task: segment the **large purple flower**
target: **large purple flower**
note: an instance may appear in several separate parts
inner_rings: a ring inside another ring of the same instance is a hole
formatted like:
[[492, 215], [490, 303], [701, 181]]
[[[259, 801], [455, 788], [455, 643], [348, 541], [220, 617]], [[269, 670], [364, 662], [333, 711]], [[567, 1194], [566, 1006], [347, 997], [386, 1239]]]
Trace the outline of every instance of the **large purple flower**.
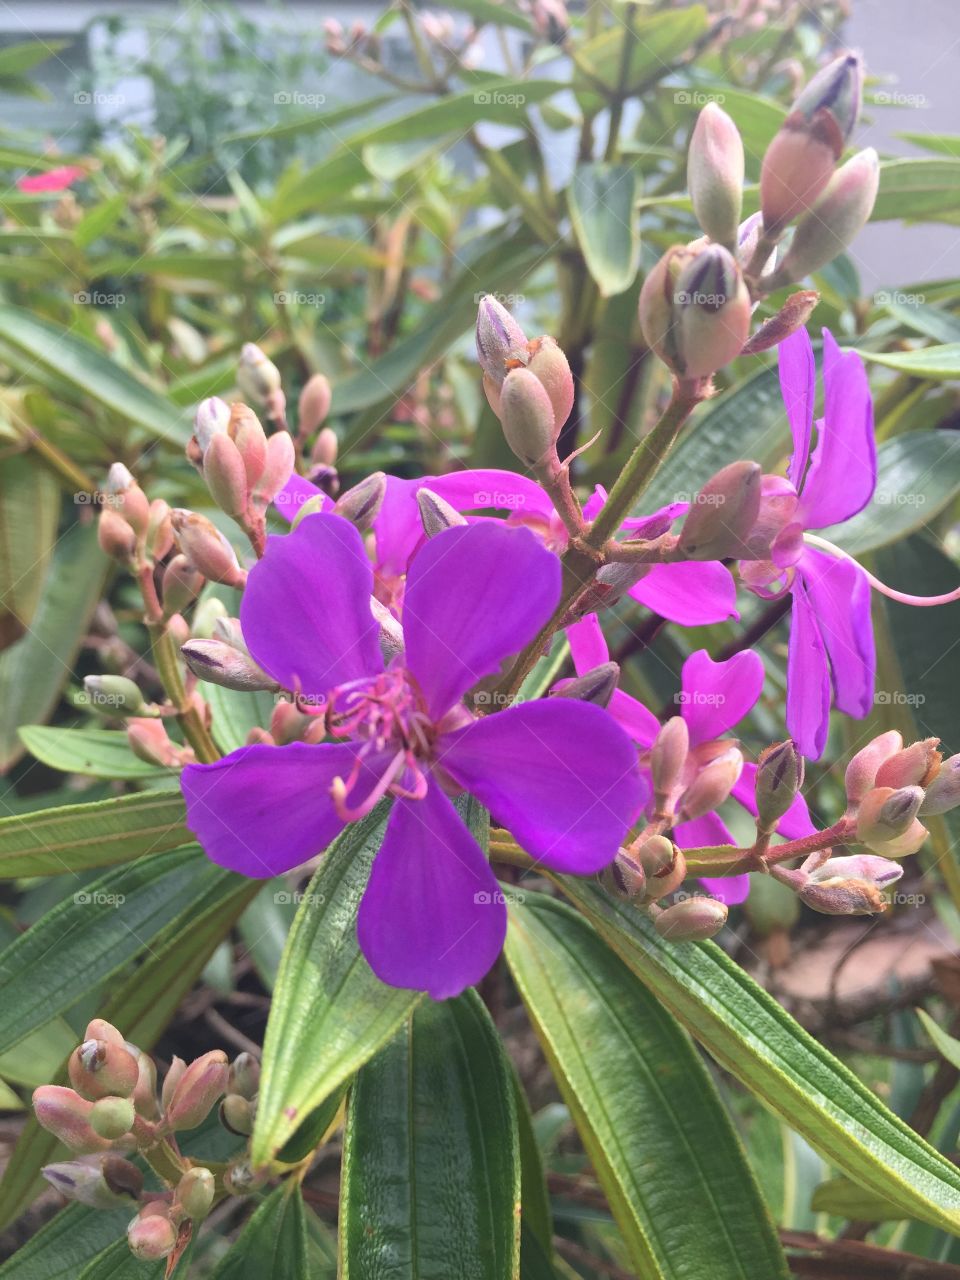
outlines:
[[446, 999], [483, 977], [502, 948], [506, 910], [493, 873], [449, 798], [465, 790], [478, 798], [536, 860], [557, 871], [593, 873], [610, 861], [646, 799], [633, 744], [611, 717], [597, 706], [565, 699], [524, 703], [476, 720], [463, 703], [465, 693], [533, 638], [559, 602], [560, 562], [528, 531], [492, 521], [447, 530], [425, 544], [410, 563], [403, 603], [404, 655], [385, 666], [370, 605], [374, 575], [358, 531], [340, 516], [310, 515], [289, 536], [269, 538], [264, 558], [251, 570], [240, 613], [244, 637], [255, 660], [282, 685], [325, 710], [328, 739], [320, 744], [246, 745], [215, 764], [188, 766], [182, 777], [189, 826], [213, 861], [249, 876], [269, 878], [319, 854], [348, 822], [366, 814], [383, 794], [395, 799], [360, 909], [357, 934], [365, 956], [382, 981]]
[[[678, 702], [688, 730], [691, 749], [689, 763], [690, 781], [699, 766], [698, 749], [710, 759], [712, 744], [721, 739], [751, 710], [761, 695], [764, 677], [762, 661], [752, 650], [743, 651], [724, 661], [716, 662], [702, 649], [691, 654], [683, 664]], [[660, 728], [660, 721], [644, 704], [618, 688], [609, 705], [610, 712], [644, 751], [652, 747]], [[592, 614], [567, 629], [575, 667], [579, 675], [609, 660], [608, 648], [596, 616]], [[680, 848], [693, 848], [736, 843], [728, 828], [715, 811], [676, 826], [671, 835]], [[778, 833], [789, 839], [801, 838], [814, 830], [804, 798], [799, 794], [776, 828]], [[710, 892], [731, 906], [743, 901], [749, 893], [749, 875], [701, 879]], [[730, 795], [755, 817], [757, 812], [755, 794], [756, 765], [746, 761]]]
[[799, 330], [779, 346], [780, 385], [795, 445], [786, 477], [765, 477], [761, 519], [771, 537], [769, 561], [741, 562], [741, 574], [747, 586], [767, 599], [792, 592], [792, 612], [788, 660], [787, 727], [805, 757], [819, 759], [826, 744], [831, 703], [851, 717], [864, 718], [872, 708], [875, 676], [875, 650], [870, 607], [870, 581], [865, 571], [851, 560], [818, 549], [803, 539], [807, 530], [822, 529], [850, 519], [870, 501], [876, 485], [877, 468], [871, 395], [862, 361], [855, 352], [842, 352], [829, 331], [823, 330], [824, 417], [816, 422], [817, 442], [811, 454], [817, 376], [812, 345], [805, 330]]

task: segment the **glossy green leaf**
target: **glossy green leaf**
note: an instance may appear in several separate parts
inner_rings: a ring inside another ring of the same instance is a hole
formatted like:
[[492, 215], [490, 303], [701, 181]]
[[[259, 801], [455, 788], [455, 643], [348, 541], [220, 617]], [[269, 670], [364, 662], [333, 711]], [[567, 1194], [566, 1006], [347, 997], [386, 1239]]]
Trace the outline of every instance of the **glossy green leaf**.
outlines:
[[723, 1106], [698, 1055], [679, 1026], [581, 916], [548, 897], [531, 894], [522, 902], [511, 903], [506, 955], [540, 1041], [618, 1222], [639, 1280], [773, 1280], [787, 1275], [785, 1261], [766, 1207]]
[[283, 956], [265, 1036], [262, 1074], [252, 1149], [252, 1159], [258, 1167], [274, 1157], [314, 1109], [373, 1055], [392, 1035], [420, 998], [419, 993], [387, 987], [376, 978], [360, 951], [356, 936], [356, 915], [372, 861], [382, 838], [386, 809], [381, 805], [363, 820], [348, 827], [325, 854], [319, 868], [304, 893]]
[[911, 431], [886, 441], [878, 449], [878, 478], [873, 499], [863, 510], [844, 523], [822, 530], [822, 536], [855, 555], [898, 541], [929, 523], [960, 491], [960, 439], [954, 431]]
[[121, 417], [146, 429], [153, 437], [180, 446], [185, 444], [190, 434], [190, 428], [183, 416], [158, 393], [111, 360], [102, 350], [73, 333], [24, 309], [3, 304], [0, 308], [0, 337], [26, 356], [25, 370], [38, 365], [52, 369], [57, 375], [73, 384], [79, 392], [92, 398]]
[[960, 197], [960, 161], [956, 158], [924, 158], [895, 159], [881, 164], [878, 196], [871, 215], [871, 221], [898, 219], [910, 222], [931, 221], [955, 221]]
[[916, 1012], [924, 1027], [940, 1054], [952, 1065], [960, 1070], [960, 1040], [945, 1031], [922, 1009], [918, 1008]]
[[960, 378], [960, 342], [952, 342], [905, 351], [875, 352], [860, 348], [858, 353], [866, 360], [883, 365], [914, 377], [941, 380]]
[[32, 620], [39, 601], [53, 551], [59, 517], [59, 486], [53, 474], [34, 455], [23, 454], [5, 458], [0, 469], [0, 649], [6, 648], [22, 635]]
[[344, 1143], [340, 1216], [341, 1280], [446, 1280], [454, 1275], [475, 1280], [516, 1280], [519, 1274], [520, 1165], [512, 1072], [495, 1028], [476, 992], [470, 991], [453, 1000], [421, 1004], [398, 1035], [360, 1071], [351, 1089]]
[[905, 1213], [882, 1198], [865, 1191], [855, 1183], [845, 1177], [835, 1177], [821, 1183], [815, 1190], [811, 1199], [811, 1207], [814, 1211], [863, 1222], [893, 1221], [906, 1217]]
[[245, 1226], [238, 1239], [213, 1272], [210, 1280], [264, 1280], [268, 1277], [307, 1278], [307, 1241], [303, 1201], [298, 1182], [291, 1180], [276, 1188], [258, 1208]]
[[21, 740], [30, 753], [49, 767], [68, 773], [76, 773], [111, 779], [147, 779], [173, 775], [172, 771], [149, 764], [132, 753], [125, 733], [120, 730], [74, 729], [28, 724], [19, 729]]
[[960, 341], [960, 319], [942, 307], [917, 302], [893, 301], [886, 304], [885, 309], [895, 318], [907, 327], [940, 343], [952, 343]]
[[0, 878], [51, 875], [111, 865], [179, 847], [191, 839], [185, 825], [185, 810], [182, 798], [174, 792], [142, 792], [88, 804], [78, 804], [0, 819]]
[[635, 278], [639, 264], [640, 237], [639, 218], [635, 207], [639, 192], [639, 178], [635, 164], [584, 163], [577, 166], [568, 191], [568, 201], [572, 225], [580, 248], [592, 276], [604, 298], [618, 294], [629, 288]]
[[955, 1232], [960, 1226], [960, 1172], [884, 1106], [864, 1083], [808, 1034], [787, 1012], [715, 944], [670, 944], [659, 937], [649, 919], [629, 904], [614, 900], [594, 883], [566, 878], [560, 886], [631, 969], [721, 1065], [756, 1094], [840, 1170], [862, 1186], [902, 1208], [911, 1216]]
[[64, 683], [72, 673], [72, 665], [100, 593], [108, 566], [97, 545], [95, 526], [73, 526], [58, 543], [29, 631], [0, 656], [0, 774], [23, 754], [24, 746], [17, 734], [20, 726], [45, 719], [57, 704]]
[[265, 691], [243, 692], [212, 684], [204, 684], [204, 697], [210, 706], [212, 714], [212, 734], [221, 751], [228, 753], [246, 744], [250, 730], [256, 727], [268, 728], [271, 715], [276, 705], [274, 695]]
[[76, 1280], [86, 1265], [125, 1232], [133, 1211], [123, 1209], [109, 1212], [99, 1211], [77, 1204], [70, 1204], [30, 1237], [0, 1268], [0, 1280]]
[[124, 1237], [113, 1243], [95, 1258], [91, 1260], [79, 1274], [78, 1280], [160, 1280], [164, 1276], [166, 1263], [162, 1261], [144, 1263], [134, 1258]]

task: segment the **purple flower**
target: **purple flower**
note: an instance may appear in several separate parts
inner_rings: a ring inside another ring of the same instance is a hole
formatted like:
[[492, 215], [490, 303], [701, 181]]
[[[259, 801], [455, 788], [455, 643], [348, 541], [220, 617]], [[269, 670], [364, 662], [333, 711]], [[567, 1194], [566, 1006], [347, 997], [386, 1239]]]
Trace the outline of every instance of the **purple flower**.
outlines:
[[242, 633], [255, 660], [284, 687], [323, 708], [329, 738], [320, 744], [246, 745], [216, 764], [188, 766], [182, 779], [190, 827], [213, 861], [251, 877], [272, 877], [312, 858], [387, 793], [394, 797], [382, 846], [375, 859], [358, 918], [359, 944], [377, 976], [391, 985], [428, 991], [437, 999], [455, 995], [484, 976], [502, 947], [507, 914], [494, 874], [448, 797], [466, 790], [479, 799], [533, 857], [555, 871], [593, 873], [609, 862], [646, 799], [632, 742], [608, 714], [594, 705], [561, 699], [523, 703], [478, 719], [462, 703], [467, 691], [533, 638], [559, 602], [560, 564], [530, 533], [493, 520], [447, 530], [426, 543], [414, 557], [407, 576], [403, 608], [405, 654], [385, 667], [370, 603], [375, 579], [360, 534], [342, 517], [309, 516], [289, 536], [269, 538], [264, 558], [251, 570], [241, 606]]
[[[699, 766], [698, 749], [705, 759], [711, 758], [713, 743], [722, 738], [753, 708], [760, 696], [764, 678], [762, 660], [751, 650], [746, 650], [725, 661], [714, 662], [703, 649], [691, 654], [682, 666], [682, 688], [677, 700], [690, 738], [689, 782]], [[661, 726], [656, 716], [639, 701], [618, 688], [609, 705], [609, 711], [643, 750], [650, 750]], [[576, 670], [580, 675], [609, 659], [606, 641], [594, 614], [566, 629]], [[737, 843], [726, 826], [715, 812], [675, 826], [671, 835], [682, 849]], [[731, 906], [743, 901], [749, 893], [749, 875], [701, 879], [711, 893]], [[778, 833], [792, 840], [810, 834], [814, 829], [803, 797], [799, 794], [777, 827]], [[745, 761], [741, 774], [730, 795], [756, 817], [755, 789], [756, 765]]]
[[760, 522], [769, 541], [769, 559], [741, 563], [741, 576], [748, 587], [768, 599], [792, 592], [792, 611], [788, 659], [787, 728], [805, 757], [819, 759], [826, 744], [831, 704], [852, 717], [864, 718], [873, 706], [875, 651], [870, 608], [870, 578], [857, 563], [815, 548], [804, 537], [807, 530], [824, 528], [849, 520], [871, 500], [876, 484], [877, 467], [871, 395], [862, 361], [855, 352], [841, 352], [830, 332], [823, 330], [824, 417], [816, 422], [817, 443], [811, 454], [816, 385], [813, 347], [805, 330], [799, 330], [779, 345], [780, 385], [795, 444], [786, 477], [765, 476]]

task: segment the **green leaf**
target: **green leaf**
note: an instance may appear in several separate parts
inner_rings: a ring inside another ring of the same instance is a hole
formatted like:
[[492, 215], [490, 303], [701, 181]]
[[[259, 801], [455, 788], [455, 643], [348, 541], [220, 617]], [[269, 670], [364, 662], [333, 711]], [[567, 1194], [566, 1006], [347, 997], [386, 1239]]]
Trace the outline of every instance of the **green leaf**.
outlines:
[[98, 348], [75, 334], [24, 309], [6, 305], [0, 307], [0, 337], [28, 357], [23, 366], [27, 370], [37, 365], [44, 366], [71, 383], [83, 394], [89, 396], [121, 417], [144, 428], [155, 438], [180, 446], [187, 442], [191, 430], [183, 416], [158, 393], [115, 363]]
[[671, 63], [688, 49], [707, 30], [708, 18], [704, 5], [696, 4], [634, 20], [630, 55], [624, 76], [622, 65], [626, 28], [622, 19], [616, 20], [610, 27], [581, 46], [576, 55], [576, 86], [581, 90], [594, 91], [598, 82], [608, 91], [616, 91], [622, 86], [625, 93], [631, 96], [669, 72]]
[[766, 1207], [723, 1106], [695, 1050], [677, 1024], [583, 919], [562, 904], [540, 894], [511, 904], [506, 953], [510, 967], [550, 1065], [613, 1210], [640, 1280], [770, 1280], [787, 1275], [785, 1260]]
[[855, 555], [898, 541], [926, 525], [960, 492], [960, 439], [954, 431], [910, 431], [882, 443], [878, 450], [878, 477], [873, 499], [863, 510], [844, 523], [822, 530], [822, 536]]
[[956, 222], [960, 186], [960, 160], [954, 157], [950, 159], [910, 158], [888, 161], [881, 164], [878, 196], [871, 215], [871, 221], [901, 219], [908, 222], [939, 221]]
[[121, 192], [88, 209], [73, 229], [73, 239], [76, 246], [82, 249], [90, 247], [94, 242], [113, 228], [129, 207], [129, 198], [126, 192]]
[[59, 541], [28, 633], [0, 655], [0, 774], [21, 756], [24, 748], [18, 736], [19, 726], [46, 718], [56, 705], [97, 602], [107, 570], [107, 561], [98, 548], [95, 526], [74, 526]]
[[313, 1110], [345, 1081], [391, 1037], [420, 998], [420, 993], [387, 987], [376, 978], [359, 949], [356, 934], [357, 912], [375, 852], [379, 848], [385, 823], [385, 807], [379, 806], [367, 818], [348, 827], [327, 852], [303, 896], [285, 948], [265, 1034], [262, 1073], [251, 1155], [257, 1167], [274, 1157]]
[[149, 764], [132, 753], [125, 732], [118, 730], [76, 729], [27, 724], [20, 729], [19, 736], [25, 747], [39, 760], [50, 767], [66, 773], [76, 773], [111, 779], [147, 779], [173, 775], [172, 771]]
[[20, 638], [31, 622], [39, 601], [53, 551], [59, 516], [59, 486], [54, 476], [35, 456], [24, 454], [4, 459], [0, 475], [0, 650]]
[[573, 229], [587, 265], [603, 297], [619, 294], [631, 286], [639, 265], [640, 235], [636, 203], [639, 193], [638, 173], [634, 164], [589, 163], [578, 165], [568, 191], [568, 201]]
[[864, 1190], [845, 1177], [836, 1177], [821, 1183], [814, 1191], [810, 1206], [813, 1211], [864, 1222], [892, 1221], [904, 1218], [907, 1214], [885, 1200]]
[[[0, 51], [0, 76], [8, 76], [21, 75], [35, 67], [71, 44], [70, 40], [38, 40], [20, 42], [9, 45]], [[57, 159], [58, 164], [65, 163], [62, 156]]]
[[874, 352], [861, 348], [857, 349], [860, 355], [865, 359], [891, 368], [914, 377], [941, 380], [960, 378], [960, 342], [952, 342], [905, 351]]
[[222, 877], [222, 871], [193, 848], [148, 857], [81, 887], [44, 916], [0, 953], [0, 984], [6, 993], [0, 1013], [0, 1045], [5, 1050], [58, 1014], [66, 1010], [149, 946], [154, 938], [186, 912]]
[[166, 1263], [162, 1261], [144, 1263], [134, 1257], [125, 1238], [117, 1240], [95, 1258], [79, 1273], [78, 1280], [161, 1280], [164, 1274]]
[[940, 343], [950, 343], [960, 341], [960, 319], [942, 307], [916, 302], [893, 301], [885, 304], [885, 310], [903, 325]]
[[267, 1277], [287, 1277], [307, 1280], [307, 1241], [303, 1201], [298, 1184], [292, 1180], [275, 1189], [257, 1209], [244, 1228], [236, 1242], [212, 1273], [211, 1280], [263, 1280]]
[[66, 1207], [30, 1237], [0, 1268], [0, 1280], [75, 1280], [89, 1262], [123, 1233], [132, 1215], [131, 1210], [99, 1211], [75, 1203]]
[[651, 921], [633, 907], [610, 898], [598, 885], [568, 878], [557, 882], [629, 967], [720, 1064], [760, 1098], [840, 1170], [862, 1186], [902, 1208], [911, 1216], [955, 1232], [960, 1226], [960, 1172], [882, 1104], [871, 1090], [806, 1032], [786, 1011], [715, 944], [670, 944], [659, 937]]
[[65, 871], [75, 872], [118, 863], [176, 848], [192, 840], [185, 826], [185, 808], [181, 796], [167, 792], [143, 792], [88, 804], [71, 805], [0, 820], [0, 878], [7, 879], [23, 876], [57, 875]]
[[457, 1276], [480, 1280], [515, 1280], [519, 1273], [520, 1166], [512, 1073], [495, 1028], [476, 992], [470, 991], [453, 1000], [421, 1004], [398, 1035], [360, 1071], [351, 1090], [344, 1142], [340, 1208], [341, 1280], [418, 1280]]
[[220, 750], [228, 753], [246, 744], [250, 730], [256, 727], [267, 727], [276, 704], [274, 696], [267, 691], [244, 692], [206, 683], [203, 691], [212, 713], [212, 734]]
[[951, 1065], [960, 1069], [960, 1041], [946, 1032], [922, 1009], [918, 1008], [916, 1012], [938, 1051]]

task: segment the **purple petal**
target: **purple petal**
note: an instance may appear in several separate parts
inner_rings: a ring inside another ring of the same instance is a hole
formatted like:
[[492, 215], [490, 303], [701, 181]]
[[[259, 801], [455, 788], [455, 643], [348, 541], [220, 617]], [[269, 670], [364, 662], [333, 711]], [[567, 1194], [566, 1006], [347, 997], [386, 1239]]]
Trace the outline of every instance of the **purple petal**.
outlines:
[[728, 569], [717, 561], [654, 565], [646, 575], [629, 590], [629, 595], [659, 615], [679, 625], [690, 626], [705, 625], [739, 617], [736, 607], [736, 586]]
[[699, 882], [707, 891], [710, 895], [728, 906], [740, 905], [748, 898], [750, 890], [750, 875], [745, 873], [726, 877], [700, 877]]
[[[589, 614], [579, 621], [569, 626], [566, 631], [577, 675], [582, 675], [594, 668], [609, 661], [609, 652], [603, 632], [596, 614]], [[609, 712], [635, 742], [644, 747], [651, 746], [660, 728], [658, 718], [636, 699], [617, 688], [608, 707]]]
[[824, 329], [823, 374], [825, 393], [824, 418], [818, 425], [818, 440], [802, 490], [799, 517], [807, 528], [821, 528], [849, 519], [869, 502], [876, 486], [877, 468], [872, 399], [863, 363], [856, 351], [841, 352], [831, 334]]
[[[817, 829], [811, 819], [806, 801], [802, 793], [798, 793], [792, 804], [778, 824], [776, 829], [777, 833], [790, 840], [798, 839], [813, 833]], [[751, 762], [745, 762], [740, 777], [730, 793], [754, 818], [758, 814], [755, 796], [755, 784], [757, 765]]]
[[556, 870], [587, 874], [609, 864], [647, 797], [647, 789], [640, 776], [636, 748], [605, 710], [591, 704], [556, 699], [522, 704], [488, 716], [443, 737], [438, 744], [439, 763], [459, 784], [479, 798], [531, 856]]
[[865, 718], [873, 707], [876, 658], [871, 615], [870, 584], [859, 565], [807, 547], [799, 567], [830, 663], [834, 692], [834, 706], [854, 718]]
[[816, 390], [816, 370], [812, 343], [806, 329], [799, 329], [780, 343], [778, 350], [780, 387], [793, 439], [793, 450], [788, 469], [788, 477], [795, 488], [799, 488], [808, 462], [812, 430]]
[[423, 801], [395, 800], [381, 848], [377, 853], [359, 911], [357, 926], [359, 945], [375, 974], [384, 982], [396, 987], [427, 991], [433, 999], [451, 998], [482, 979], [501, 951], [506, 930], [506, 909], [498, 884], [481, 850], [438, 785], [432, 783]]
[[529, 530], [492, 521], [448, 529], [427, 542], [415, 557], [408, 572], [402, 618], [406, 647], [406, 663], [425, 695], [429, 711], [438, 719], [483, 677], [496, 673], [505, 658], [520, 651], [537, 633], [553, 612], [560, 597], [561, 571], [559, 559], [544, 548]]
[[682, 848], [712, 847], [722, 845], [735, 845], [736, 841], [724, 823], [714, 811], [696, 819], [677, 825], [672, 832], [673, 841]]
[[798, 574], [794, 580], [787, 671], [787, 728], [802, 754], [809, 759], [819, 759], [825, 747], [829, 725], [830, 691], [829, 664], [815, 613], [811, 605], [802, 577]]
[[692, 744], [710, 741], [723, 736], [753, 708], [760, 696], [764, 680], [764, 667], [758, 655], [748, 648], [725, 661], [714, 662], [704, 649], [695, 652], [685, 661], [682, 671], [682, 716], [686, 722]]
[[273, 504], [278, 514], [289, 522], [293, 520], [300, 508], [309, 500], [319, 495], [324, 497], [323, 512], [331, 512], [335, 503], [320, 488], [300, 475], [293, 473], [284, 488], [274, 497]]
[[290, 535], [268, 537], [265, 555], [251, 570], [241, 606], [240, 617], [244, 638], [254, 659], [285, 688], [320, 697], [336, 685], [381, 671], [383, 664], [378, 641], [378, 627], [369, 609], [374, 577], [359, 534], [353, 525], [337, 515], [309, 515]]
[[187, 824], [211, 860], [250, 878], [272, 877], [297, 866], [324, 850], [345, 825], [336, 813], [328, 792], [335, 777], [348, 775], [355, 761], [355, 749], [347, 745], [297, 743], [279, 747], [259, 744], [241, 748], [211, 765], [187, 765], [180, 778], [187, 809]]

